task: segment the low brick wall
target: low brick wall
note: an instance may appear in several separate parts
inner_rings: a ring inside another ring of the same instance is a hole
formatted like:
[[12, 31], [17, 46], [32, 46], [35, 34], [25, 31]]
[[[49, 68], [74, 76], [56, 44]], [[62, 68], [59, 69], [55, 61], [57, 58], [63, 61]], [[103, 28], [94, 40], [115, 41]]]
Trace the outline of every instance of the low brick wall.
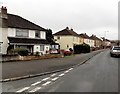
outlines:
[[21, 55], [20, 60], [34, 60], [45, 59], [56, 58], [60, 58], [64, 56], [60, 54], [46, 54], [48, 55], [40, 56], [22, 56]]
[[46, 54], [48, 55], [38, 56], [26, 56], [12, 55], [0, 55], [0, 62], [14, 61], [28, 60], [36, 60], [45, 59], [56, 58], [60, 58], [64, 56], [60, 54]]
[[20, 59], [20, 56], [18, 55], [0, 55], [1, 58], [0, 61], [16, 61]]

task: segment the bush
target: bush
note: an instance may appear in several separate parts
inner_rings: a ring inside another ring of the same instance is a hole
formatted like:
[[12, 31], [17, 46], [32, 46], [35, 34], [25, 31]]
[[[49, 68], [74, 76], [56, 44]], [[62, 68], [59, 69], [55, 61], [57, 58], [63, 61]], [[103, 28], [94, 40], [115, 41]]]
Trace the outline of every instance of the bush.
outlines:
[[35, 54], [35, 56], [40, 56], [40, 52], [38, 51], [36, 51]]
[[83, 44], [79, 45], [75, 45], [74, 48], [74, 52], [75, 54], [84, 53], [89, 53], [90, 51], [90, 46], [87, 44]]
[[29, 52], [30, 51], [26, 48], [14, 48], [16, 49], [11, 49], [10, 52], [12, 54], [18, 54], [22, 56], [27, 56]]

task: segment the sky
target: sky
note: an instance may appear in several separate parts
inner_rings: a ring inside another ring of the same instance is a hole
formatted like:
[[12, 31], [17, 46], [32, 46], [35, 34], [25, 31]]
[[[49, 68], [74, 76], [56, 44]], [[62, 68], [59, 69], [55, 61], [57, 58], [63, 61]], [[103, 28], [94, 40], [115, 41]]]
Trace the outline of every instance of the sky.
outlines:
[[0, 6], [6, 6], [8, 10], [8, 13], [15, 14], [20, 16], [38, 25], [47, 29], [48, 28], [52, 29], [53, 33], [57, 32], [67, 27], [71, 28], [76, 32], [79, 34], [83, 33], [87, 33], [90, 37], [93, 34], [99, 37], [104, 37], [111, 40], [115, 40], [118, 39], [118, 1], [120, 0], [0, 0]]

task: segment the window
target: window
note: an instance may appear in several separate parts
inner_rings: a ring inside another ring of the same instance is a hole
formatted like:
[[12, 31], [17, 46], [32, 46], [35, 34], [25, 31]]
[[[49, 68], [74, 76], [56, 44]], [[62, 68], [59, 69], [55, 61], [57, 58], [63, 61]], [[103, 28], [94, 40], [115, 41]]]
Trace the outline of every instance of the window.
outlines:
[[35, 31], [35, 36], [36, 38], [40, 38], [40, 31]]
[[16, 29], [16, 36], [21, 36], [28, 37], [28, 30], [18, 29]]
[[46, 37], [45, 32], [43, 31], [40, 32], [41, 36], [41, 39], [45, 39]]
[[40, 45], [40, 51], [44, 51], [44, 45]]
[[28, 37], [29, 33], [28, 35], [28, 30], [18, 29], [16, 29], [16, 36], [23, 37]]
[[0, 44], [0, 53], [2, 53], [2, 44]]

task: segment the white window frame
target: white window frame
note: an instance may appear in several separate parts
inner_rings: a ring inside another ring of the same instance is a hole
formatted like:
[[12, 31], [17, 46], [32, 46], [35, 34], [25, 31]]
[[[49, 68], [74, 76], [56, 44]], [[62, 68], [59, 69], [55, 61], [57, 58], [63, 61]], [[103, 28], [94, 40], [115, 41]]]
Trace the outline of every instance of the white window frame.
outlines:
[[[29, 37], [29, 31], [25, 29], [16, 29], [16, 36], [18, 37]], [[25, 36], [24, 34], [22, 35], [18, 35], [17, 31], [18, 32], [22, 32], [20, 33], [25, 32], [28, 34]]]
[[[40, 45], [40, 51], [46, 51], [45, 50], [45, 45]], [[41, 46], [43, 46], [43, 49], [41, 50]]]

